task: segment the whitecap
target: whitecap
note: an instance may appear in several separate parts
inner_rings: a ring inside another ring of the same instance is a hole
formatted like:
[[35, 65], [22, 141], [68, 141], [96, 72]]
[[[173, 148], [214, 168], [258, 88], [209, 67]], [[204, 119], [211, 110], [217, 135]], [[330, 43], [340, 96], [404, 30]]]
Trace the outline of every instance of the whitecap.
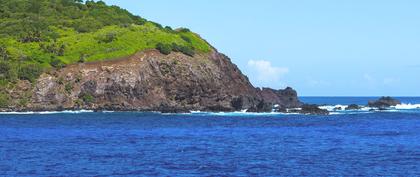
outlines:
[[74, 114], [87, 113], [91, 113], [95, 111], [91, 110], [78, 110], [76, 111], [66, 110], [64, 111], [45, 111], [35, 112], [31, 111], [27, 112], [0, 112], [0, 114], [9, 115], [25, 115], [40, 114], [44, 115], [45, 114]]
[[324, 106], [319, 106], [320, 109], [324, 109], [330, 111], [330, 112], [338, 110], [344, 110], [349, 106], [347, 105], [322, 105]]
[[403, 110], [406, 109], [420, 109], [420, 104], [401, 104], [394, 106], [391, 108]]

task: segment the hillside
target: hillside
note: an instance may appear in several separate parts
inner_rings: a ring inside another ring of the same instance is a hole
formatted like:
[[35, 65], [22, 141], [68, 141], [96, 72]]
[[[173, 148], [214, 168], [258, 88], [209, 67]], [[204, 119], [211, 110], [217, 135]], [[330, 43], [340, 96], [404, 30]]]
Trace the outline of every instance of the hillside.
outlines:
[[163, 27], [157, 23], [148, 21], [138, 16], [133, 15], [127, 11], [116, 6], [109, 6], [101, 1], [96, 2], [90, 1], [83, 3], [73, 0], [0, 0], [0, 56], [2, 68], [2, 80], [13, 81], [17, 78], [34, 80], [39, 72], [33, 71], [34, 77], [26, 76], [21, 73], [5, 73], [6, 70], [17, 70], [28, 67], [43, 69], [51, 67], [62, 67], [67, 64], [79, 62], [88, 62], [129, 56], [137, 52], [158, 47], [164, 49], [175, 45], [184, 53], [192, 55], [197, 52], [210, 52], [210, 46], [199, 37], [187, 29], [174, 30], [169, 27]]
[[88, 109], [97, 110], [184, 112], [191, 110], [218, 111], [236, 111], [247, 109], [254, 112], [271, 111], [276, 103], [283, 110], [301, 106], [295, 91], [290, 88], [284, 90], [260, 89], [254, 88], [247, 78], [228, 57], [220, 53], [196, 34], [185, 28], [174, 30], [170, 27], [163, 27], [159, 24], [131, 14], [127, 11], [115, 6], [108, 6], [104, 2], [65, 0], [0, 0], [0, 111], [27, 111]]
[[61, 68], [68, 64], [90, 62], [125, 57], [144, 50], [157, 48], [166, 54], [172, 50], [182, 52], [191, 56], [197, 53], [206, 53], [210, 52], [210, 46], [198, 36], [185, 28], [174, 30], [170, 27], [163, 27], [159, 24], [144, 19], [116, 6], [109, 6], [101, 1], [89, 1], [85, 3], [75, 0], [0, 0], [0, 92], [0, 105], [5, 104], [7, 97], [5, 90], [15, 86], [18, 80], [28, 80], [33, 82], [44, 72], [56, 68]]

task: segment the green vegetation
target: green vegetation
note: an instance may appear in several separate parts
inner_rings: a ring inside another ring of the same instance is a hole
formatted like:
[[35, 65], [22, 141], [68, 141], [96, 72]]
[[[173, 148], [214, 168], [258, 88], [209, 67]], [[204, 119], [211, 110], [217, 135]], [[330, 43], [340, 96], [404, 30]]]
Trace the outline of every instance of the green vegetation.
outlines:
[[68, 82], [65, 86], [65, 89], [66, 93], [70, 94], [71, 93], [73, 89], [73, 85], [72, 85], [69, 83]]
[[6, 108], [8, 105], [9, 99], [7, 94], [1, 93], [0, 94], [0, 108]]
[[196, 53], [205, 53], [211, 50], [210, 46], [197, 35], [185, 28], [174, 30], [170, 27], [163, 27], [159, 24], [144, 19], [116, 6], [109, 6], [101, 1], [88, 1], [84, 2], [80, 0], [0, 0], [0, 85], [14, 84], [18, 79], [24, 80], [35, 81], [43, 71], [53, 68], [61, 68], [68, 64], [80, 62], [89, 62], [123, 57], [131, 55], [139, 51], [156, 48], [164, 54], [168, 54], [172, 51], [179, 52], [192, 56]]
[[78, 97], [81, 99], [82, 99], [85, 104], [89, 104], [94, 102], [95, 98], [90, 94], [86, 93], [82, 94]]
[[173, 50], [171, 45], [167, 44], [158, 43], [156, 46], [157, 51], [158, 50], [163, 54], [167, 55], [171, 53], [172, 51]]
[[167, 44], [159, 43], [156, 45], [156, 49], [160, 51], [163, 54], [167, 55], [171, 53], [172, 51], [176, 52], [180, 52], [186, 55], [191, 56], [191, 57], [195, 55], [195, 52], [193, 48], [191, 47], [179, 45], [177, 43]]

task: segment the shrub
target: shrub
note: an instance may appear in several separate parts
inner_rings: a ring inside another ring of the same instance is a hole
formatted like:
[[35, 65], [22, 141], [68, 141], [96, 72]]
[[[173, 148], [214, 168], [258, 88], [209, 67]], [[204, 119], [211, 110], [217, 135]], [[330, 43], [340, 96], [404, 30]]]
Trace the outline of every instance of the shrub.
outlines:
[[54, 43], [48, 44], [47, 45], [42, 43], [39, 45], [40, 47], [44, 52], [53, 54], [59, 56], [63, 56], [65, 51], [66, 46], [63, 44], [58, 45], [56, 42], [52, 42]]
[[190, 38], [188, 36], [182, 35], [181, 34], [181, 38], [185, 41], [189, 43], [191, 43], [192, 42]]
[[73, 89], [73, 86], [69, 83], [68, 82], [65, 86], [65, 90], [69, 95], [72, 91]]
[[78, 97], [82, 99], [84, 103], [88, 104], [93, 103], [95, 99], [91, 94], [87, 93], [84, 93], [82, 94]]
[[80, 54], [78, 63], [85, 63], [88, 56], [87, 54], [82, 54], [84, 53]]
[[58, 49], [57, 54], [59, 56], [63, 56], [65, 51], [66, 46], [63, 44], [62, 43]]
[[190, 29], [186, 28], [181, 28], [177, 31], [185, 33], [190, 32], [191, 32]]
[[1, 62], [0, 65], [0, 78], [6, 79], [8, 74], [11, 69], [9, 64], [6, 62]]
[[5, 93], [0, 93], [0, 108], [5, 108], [9, 106], [9, 99], [8, 95], [4, 94]]
[[59, 59], [55, 58], [54, 57], [50, 63], [50, 65], [54, 67], [59, 69], [64, 67], [66, 65]]
[[25, 43], [36, 42], [40, 42], [42, 41], [41, 32], [37, 31], [31, 31], [21, 36], [20, 41], [20, 42]]
[[195, 54], [194, 50], [192, 48], [185, 46], [181, 46], [180, 48], [180, 52], [181, 52], [186, 55], [193, 57]]
[[8, 51], [6, 46], [2, 45], [0, 45], [0, 60], [8, 60], [10, 56], [10, 53]]
[[169, 26], [165, 26], [164, 31], [170, 33], [175, 33], [175, 31]]
[[113, 32], [110, 32], [106, 34], [98, 37], [95, 39], [98, 40], [99, 43], [110, 43], [117, 39], [117, 34]]
[[33, 64], [27, 64], [19, 67], [18, 74], [18, 78], [22, 80], [27, 80], [33, 82], [39, 77], [43, 70], [42, 69], [39, 65]]
[[156, 45], [156, 49], [160, 51], [160, 53], [167, 55], [171, 53], [172, 49], [172, 46], [168, 44], [165, 44], [159, 43]]
[[163, 29], [163, 26], [160, 24], [155, 22], [151, 22], [153, 25], [160, 29]]
[[195, 52], [193, 48], [186, 46], [179, 45], [175, 43], [172, 43], [171, 48], [172, 46], [172, 51], [176, 52], [180, 52], [186, 55], [193, 57], [195, 54]]
[[0, 79], [3, 80], [13, 81], [17, 79], [17, 71], [15, 69], [14, 65], [8, 62], [0, 62]]

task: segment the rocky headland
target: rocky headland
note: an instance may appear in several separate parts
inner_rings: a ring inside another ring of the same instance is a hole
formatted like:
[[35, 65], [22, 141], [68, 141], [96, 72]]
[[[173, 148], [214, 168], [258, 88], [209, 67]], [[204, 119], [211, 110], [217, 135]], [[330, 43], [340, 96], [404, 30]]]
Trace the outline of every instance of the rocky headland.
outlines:
[[[10, 94], [18, 98], [29, 92], [32, 96], [24, 106], [20, 106], [16, 103], [2, 111], [41, 111], [74, 110], [84, 109], [89, 110], [144, 111], [158, 111], [168, 113], [188, 112], [192, 110], [215, 112], [226, 112], [247, 110], [249, 112], [269, 112], [273, 111], [284, 112], [292, 108], [301, 108], [304, 104], [299, 101], [296, 91], [289, 87], [283, 90], [276, 90], [268, 88], [256, 89], [229, 58], [213, 49], [210, 54], [197, 54], [192, 57], [178, 52], [173, 52], [168, 55], [161, 54], [158, 50], [149, 50], [137, 53], [129, 57], [113, 60], [88, 63], [80, 63], [69, 65], [61, 69], [50, 71], [42, 74], [33, 86], [28, 81], [19, 81], [15, 90], [10, 90]], [[300, 109], [307, 113], [320, 114], [319, 110], [315, 111], [311, 109]]]

